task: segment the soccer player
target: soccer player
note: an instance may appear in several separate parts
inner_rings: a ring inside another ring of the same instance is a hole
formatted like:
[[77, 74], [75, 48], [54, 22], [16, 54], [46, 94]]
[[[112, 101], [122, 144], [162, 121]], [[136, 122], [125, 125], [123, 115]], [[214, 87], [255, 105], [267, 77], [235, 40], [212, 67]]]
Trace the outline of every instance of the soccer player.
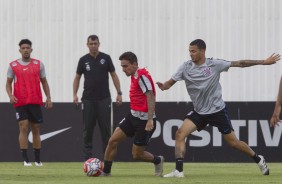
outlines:
[[282, 100], [282, 78], [281, 76], [280, 82], [278, 95], [274, 110], [273, 114], [270, 121], [270, 126], [273, 127], [279, 123], [280, 122], [281, 124], [280, 116], [281, 112]]
[[218, 59], [206, 58], [205, 53], [206, 49], [206, 45], [204, 41], [200, 39], [196, 39], [190, 43], [189, 49], [190, 55], [192, 60], [187, 61], [183, 63], [172, 77], [172, 78], [165, 82], [166, 83], [157, 82], [158, 87], [162, 90], [167, 90], [171, 87], [178, 81], [184, 80], [186, 85], [187, 90], [193, 103], [194, 109], [185, 116], [183, 123], [176, 133], [175, 148], [176, 167], [174, 171], [168, 174], [164, 175], [164, 177], [184, 177], [183, 168], [183, 162], [186, 150], [185, 139], [189, 135], [196, 130], [200, 131], [208, 125], [215, 126], [222, 134], [225, 141], [232, 147], [242, 152], [253, 159], [258, 165], [263, 175], [269, 175], [269, 169], [263, 156], [256, 154], [245, 142], [238, 140], [234, 132], [232, 125], [228, 116], [226, 107], [222, 97], [221, 85], [219, 84], [220, 73], [229, 69], [229, 67], [249, 67], [255, 65], [270, 65], [276, 63], [280, 58], [280, 54], [273, 54], [265, 60], [247, 60], [233, 61], [229, 62], [224, 60]]
[[139, 68], [137, 58], [135, 54], [131, 52], [124, 52], [119, 58], [123, 71], [126, 75], [131, 77], [130, 96], [130, 111], [126, 117], [121, 121], [111, 137], [107, 146], [104, 157], [104, 167], [102, 175], [105, 176], [110, 176], [112, 163], [117, 152], [117, 145], [128, 137], [134, 137], [132, 152], [133, 159], [140, 160], [146, 162], [152, 162], [155, 166], [155, 176], [162, 176], [163, 168], [164, 156], [156, 156], [149, 152], [145, 151], [146, 146], [148, 145], [151, 137], [155, 130], [156, 126], [155, 103], [155, 90], [154, 83], [148, 71], [144, 68]]
[[[47, 109], [52, 108], [52, 104], [51, 99], [49, 86], [46, 77], [45, 69], [44, 64], [40, 61], [36, 59], [30, 57], [32, 50], [32, 43], [29, 39], [24, 39], [19, 42], [19, 51], [23, 57], [10, 63], [7, 74], [6, 90], [8, 95], [10, 99], [10, 103], [13, 104], [16, 110], [16, 117], [19, 124], [19, 143], [22, 154], [24, 166], [33, 166], [30, 162], [27, 154], [28, 144], [28, 132], [30, 125], [33, 137], [33, 146], [36, 166], [44, 166], [40, 160], [40, 150], [41, 148], [40, 131], [41, 124], [43, 123], [43, 119], [41, 107], [43, 105], [42, 96], [40, 85], [41, 82], [46, 97], [46, 101], [45, 106]], [[14, 81], [14, 92], [12, 89], [12, 84]]]

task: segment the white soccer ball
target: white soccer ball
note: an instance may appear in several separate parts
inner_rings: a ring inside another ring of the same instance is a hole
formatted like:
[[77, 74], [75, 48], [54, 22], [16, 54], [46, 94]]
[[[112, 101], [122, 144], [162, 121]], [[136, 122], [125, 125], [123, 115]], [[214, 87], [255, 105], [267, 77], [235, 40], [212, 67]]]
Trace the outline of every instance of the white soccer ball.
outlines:
[[101, 161], [97, 158], [92, 158], [88, 159], [88, 160], [84, 162], [84, 174], [85, 172], [87, 176], [93, 176], [95, 177], [100, 176], [103, 171], [103, 162]]

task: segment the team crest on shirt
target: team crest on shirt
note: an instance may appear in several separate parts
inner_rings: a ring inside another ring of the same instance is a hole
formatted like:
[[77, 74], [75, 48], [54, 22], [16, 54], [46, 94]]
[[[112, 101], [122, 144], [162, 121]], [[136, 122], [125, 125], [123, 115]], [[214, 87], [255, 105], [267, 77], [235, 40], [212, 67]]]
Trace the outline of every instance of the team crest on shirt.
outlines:
[[106, 63], [105, 62], [105, 59], [101, 59], [100, 62], [102, 64]]
[[36, 60], [32, 62], [35, 64], [38, 64], [38, 61]]
[[90, 71], [91, 69], [88, 61], [86, 64], [85, 62], [86, 67], [86, 71]]
[[212, 72], [210, 67], [206, 67], [203, 71], [204, 76], [206, 76], [206, 77], [211, 75]]

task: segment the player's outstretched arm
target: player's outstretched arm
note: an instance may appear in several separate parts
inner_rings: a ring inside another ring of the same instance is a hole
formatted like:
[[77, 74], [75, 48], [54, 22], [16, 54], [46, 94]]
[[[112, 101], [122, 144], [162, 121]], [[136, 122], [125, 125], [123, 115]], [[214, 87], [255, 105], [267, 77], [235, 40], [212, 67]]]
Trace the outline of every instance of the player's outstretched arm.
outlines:
[[256, 65], [270, 65], [274, 64], [281, 59], [281, 55], [280, 54], [276, 54], [274, 52], [271, 56], [264, 60], [246, 60], [232, 61], [231, 63], [231, 67], [248, 67]]
[[162, 91], [167, 90], [177, 82], [172, 79], [169, 80], [164, 83], [158, 82], [155, 83], [158, 85], [158, 86]]

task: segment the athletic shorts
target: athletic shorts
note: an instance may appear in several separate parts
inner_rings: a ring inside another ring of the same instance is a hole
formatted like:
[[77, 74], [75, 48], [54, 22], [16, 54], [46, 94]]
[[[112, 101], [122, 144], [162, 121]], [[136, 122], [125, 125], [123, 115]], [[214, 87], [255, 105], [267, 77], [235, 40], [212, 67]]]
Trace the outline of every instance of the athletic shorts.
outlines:
[[136, 117], [132, 116], [132, 115], [130, 112], [118, 125], [121, 130], [125, 133], [127, 137], [134, 137], [134, 144], [138, 146], [145, 146], [149, 144], [151, 137], [154, 132], [156, 128], [156, 118], [153, 119], [154, 125], [154, 127], [152, 131], [146, 131], [145, 129], [147, 122], [147, 120], [142, 120]]
[[20, 106], [15, 108], [16, 110], [16, 117], [17, 121], [28, 120], [31, 122], [38, 123], [42, 123], [43, 121], [43, 117], [42, 113], [41, 106], [37, 104], [27, 104], [29, 105]]
[[230, 131], [234, 131], [230, 120], [227, 113], [227, 109], [225, 108], [220, 111], [212, 114], [202, 115], [201, 115], [194, 111], [194, 110], [189, 112], [185, 117], [184, 119], [189, 119], [197, 126], [197, 130], [200, 131], [205, 128], [208, 124], [212, 126], [217, 127], [219, 131], [223, 134], [228, 134], [232, 132]]

